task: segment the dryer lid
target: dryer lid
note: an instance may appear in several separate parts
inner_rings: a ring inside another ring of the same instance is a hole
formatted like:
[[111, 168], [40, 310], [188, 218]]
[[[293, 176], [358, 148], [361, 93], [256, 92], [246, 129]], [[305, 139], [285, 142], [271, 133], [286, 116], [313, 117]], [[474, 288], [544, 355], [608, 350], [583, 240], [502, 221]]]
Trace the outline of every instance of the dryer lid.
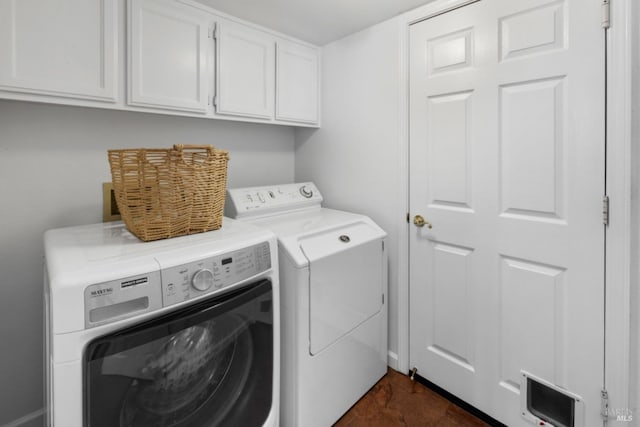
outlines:
[[299, 238], [298, 241], [300, 247], [307, 260], [311, 263], [315, 261], [344, 251], [351, 250], [356, 247], [372, 240], [380, 239], [385, 236], [379, 232], [379, 230], [364, 222], [358, 222], [350, 224], [332, 229], [306, 235]]
[[[310, 261], [320, 258], [334, 251], [339, 251], [345, 249], [349, 246], [339, 239], [342, 235], [348, 236], [352, 246], [363, 242], [386, 237], [386, 233], [368, 217], [358, 214], [324, 208], [313, 211], [307, 211], [276, 216], [269, 218], [251, 221], [251, 223], [271, 230], [277, 235], [280, 249], [280, 256], [285, 256], [290, 259], [296, 268], [304, 268], [308, 266]], [[307, 254], [303, 253], [302, 246], [306, 247]]]
[[382, 309], [385, 278], [383, 265], [386, 260], [382, 237], [366, 223], [357, 223], [320, 234], [301, 239], [300, 244], [301, 249], [309, 261], [309, 301], [310, 353], [314, 356], [355, 329]]

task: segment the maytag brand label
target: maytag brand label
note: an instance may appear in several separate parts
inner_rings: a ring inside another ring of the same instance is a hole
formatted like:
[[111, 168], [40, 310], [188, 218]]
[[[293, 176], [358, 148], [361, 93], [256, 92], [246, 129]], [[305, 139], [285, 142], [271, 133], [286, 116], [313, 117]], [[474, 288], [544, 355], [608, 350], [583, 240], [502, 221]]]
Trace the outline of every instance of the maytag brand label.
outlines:
[[92, 298], [101, 297], [107, 296], [113, 294], [114, 289], [112, 288], [114, 287], [110, 287], [106, 288], [103, 288], [93, 289], [90, 291], [90, 295]]
[[124, 277], [114, 280], [88, 286], [84, 291], [85, 313], [85, 327], [88, 328], [119, 320], [146, 312], [156, 310], [162, 307], [161, 281], [159, 271], [143, 273], [135, 276]]

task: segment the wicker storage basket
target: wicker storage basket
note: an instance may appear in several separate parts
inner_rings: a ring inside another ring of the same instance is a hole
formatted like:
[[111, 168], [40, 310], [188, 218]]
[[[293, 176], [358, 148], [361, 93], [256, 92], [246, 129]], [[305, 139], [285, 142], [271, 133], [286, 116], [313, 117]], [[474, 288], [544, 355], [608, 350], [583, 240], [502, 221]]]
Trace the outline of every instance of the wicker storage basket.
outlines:
[[214, 230], [221, 228], [225, 198], [228, 157], [227, 151], [215, 149], [212, 145], [189, 145], [177, 144], [171, 149], [129, 149], [109, 150], [108, 155], [116, 201], [123, 220], [129, 230], [141, 240], [149, 241]]

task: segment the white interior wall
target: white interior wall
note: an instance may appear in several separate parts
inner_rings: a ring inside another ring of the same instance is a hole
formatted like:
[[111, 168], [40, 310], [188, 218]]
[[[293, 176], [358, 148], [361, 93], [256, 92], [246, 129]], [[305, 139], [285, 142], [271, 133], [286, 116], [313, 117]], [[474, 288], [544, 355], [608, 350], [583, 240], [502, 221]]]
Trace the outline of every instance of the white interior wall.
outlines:
[[[42, 271], [43, 261], [42, 233], [47, 229], [102, 221], [102, 182], [111, 181], [106, 152], [110, 148], [149, 147], [169, 147], [175, 143], [212, 144], [230, 151], [228, 187], [263, 185], [294, 181], [294, 131], [290, 127], [231, 122], [140, 113], [59, 106], [11, 101], [0, 101], [0, 225], [0, 368], [0, 425], [43, 425], [41, 420], [28, 420], [29, 415], [43, 407]], [[15, 421], [26, 416], [25, 423]]]
[[322, 126], [319, 130], [296, 129], [296, 151], [295, 174], [296, 181], [315, 181], [325, 198], [324, 206], [361, 213], [369, 216], [388, 232], [389, 254], [389, 329], [390, 365], [395, 368], [398, 348], [398, 318], [408, 313], [398, 313], [398, 237], [401, 233], [405, 208], [402, 204], [400, 177], [401, 154], [399, 150], [399, 98], [400, 94], [399, 61], [400, 40], [397, 20], [392, 19], [325, 46], [322, 52]]

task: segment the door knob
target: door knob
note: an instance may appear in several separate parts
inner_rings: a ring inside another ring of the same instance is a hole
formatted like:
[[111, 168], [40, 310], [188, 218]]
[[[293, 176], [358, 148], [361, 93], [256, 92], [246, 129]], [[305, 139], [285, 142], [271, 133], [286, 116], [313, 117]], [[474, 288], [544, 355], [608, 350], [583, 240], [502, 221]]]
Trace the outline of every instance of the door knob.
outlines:
[[413, 222], [416, 226], [421, 228], [425, 226], [426, 224], [429, 229], [432, 229], [432, 224], [424, 219], [424, 217], [420, 215], [416, 215], [414, 218]]

